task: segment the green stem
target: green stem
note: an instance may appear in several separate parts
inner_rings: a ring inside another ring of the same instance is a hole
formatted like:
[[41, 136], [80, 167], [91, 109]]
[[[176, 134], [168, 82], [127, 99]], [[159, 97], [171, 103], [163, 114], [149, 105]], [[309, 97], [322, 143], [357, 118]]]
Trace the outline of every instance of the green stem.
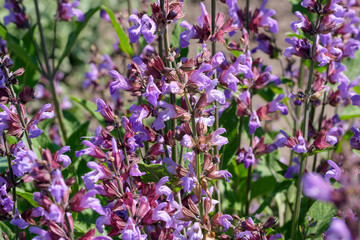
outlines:
[[[326, 101], [327, 97], [327, 92], [324, 92], [323, 98], [321, 111], [318, 122], [318, 127], [317, 131], [319, 132], [321, 131], [322, 123], [323, 120], [325, 107], [327, 103]], [[315, 154], [313, 164], [312, 170], [314, 173], [316, 168], [317, 162], [317, 160], [318, 154]], [[329, 69], [329, 64], [327, 67], [327, 73], [326, 77], [328, 77]]]
[[[316, 47], [317, 34], [314, 34], [313, 39], [313, 43], [311, 55], [310, 64], [309, 77], [305, 94], [305, 115], [304, 119], [302, 123], [302, 130], [304, 139], [308, 139], [308, 133], [310, 109], [310, 103], [309, 101], [314, 72], [314, 66], [315, 64], [313, 59], [315, 55]], [[306, 162], [306, 156], [302, 153], [300, 161], [300, 169], [298, 178], [297, 187], [295, 207], [292, 225], [292, 240], [296, 240], [297, 236], [299, 220], [301, 202], [302, 192], [302, 180], [305, 168]], [[320, 21], [320, 14], [318, 14], [315, 26], [316, 30]]]
[[245, 215], [247, 216], [249, 215], [250, 203], [250, 195], [251, 181], [252, 169], [252, 165], [250, 165], [248, 169], [247, 178], [246, 192], [245, 205]]
[[[50, 83], [50, 89], [52, 94], [53, 102], [56, 113], [57, 118], [59, 123], [64, 143], [65, 144], [66, 144], [67, 138], [66, 129], [64, 123], [62, 111], [57, 96], [54, 84], [54, 80], [56, 73], [57, 69], [51, 69], [50, 64], [50, 59], [47, 52], [45, 37], [43, 32], [43, 28], [41, 22], [41, 13], [40, 15], [38, 0], [34, 0], [35, 8], [37, 19], [38, 28], [39, 28], [41, 46], [47, 71], [48, 72], [43, 72], [43, 73], [47, 78]], [[55, 33], [54, 38], [56, 37], [56, 29], [54, 26], [54, 35]], [[53, 51], [55, 51], [55, 46], [53, 46]], [[57, 39], [54, 39], [54, 45], [56, 40]]]
[[[13, 191], [12, 193], [13, 199], [12, 199], [14, 203], [13, 206], [13, 213], [15, 213], [15, 209], [17, 208], [17, 203], [16, 184], [16, 178], [13, 172], [11, 161], [11, 158], [7, 143], [6, 136], [4, 132], [2, 133], [3, 137], [3, 142], [5, 149], [5, 153], [7, 157], [9, 170], [11, 182], [12, 182], [12, 187]], [[15, 225], [14, 224], [15, 239], [17, 240], [19, 237], [19, 230], [17, 226]]]

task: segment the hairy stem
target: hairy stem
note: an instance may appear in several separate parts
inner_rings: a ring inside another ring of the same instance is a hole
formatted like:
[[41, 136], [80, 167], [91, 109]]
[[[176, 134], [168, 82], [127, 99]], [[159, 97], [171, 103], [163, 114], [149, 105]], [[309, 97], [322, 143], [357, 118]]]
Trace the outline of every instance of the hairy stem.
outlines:
[[[13, 172], [11, 161], [11, 156], [8, 147], [5, 133], [3, 132], [2, 134], [3, 138], [3, 142], [5, 149], [5, 154], [7, 158], [11, 182], [12, 182], [12, 188], [13, 192], [12, 193], [13, 199], [12, 199], [14, 203], [13, 206], [13, 213], [15, 213], [15, 209], [17, 208], [17, 204], [16, 185], [16, 178]], [[15, 225], [14, 224], [15, 239], [17, 240], [19, 237], [19, 230], [17, 226]]]
[[[309, 80], [308, 78], [307, 88], [305, 94], [305, 115], [304, 119], [302, 123], [302, 129], [304, 140], [308, 139], [309, 122], [310, 108], [310, 103], [309, 101], [314, 72], [314, 66], [315, 64], [313, 59], [315, 55], [316, 47], [317, 34], [314, 34], [313, 39], [313, 43], [311, 55], [312, 57], [310, 61]], [[292, 225], [292, 238], [290, 239], [296, 240], [297, 236], [299, 220], [301, 200], [302, 194], [302, 180], [305, 168], [306, 162], [306, 155], [302, 153], [300, 161], [300, 168], [298, 180], [297, 184], [297, 188], [295, 206]], [[320, 16], [318, 13], [315, 28], [316, 30], [320, 21]]]

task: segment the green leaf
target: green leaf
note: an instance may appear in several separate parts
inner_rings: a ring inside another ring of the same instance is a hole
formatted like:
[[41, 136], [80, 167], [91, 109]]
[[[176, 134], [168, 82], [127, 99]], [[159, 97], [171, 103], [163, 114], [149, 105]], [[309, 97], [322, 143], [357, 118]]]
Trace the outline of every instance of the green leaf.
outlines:
[[310, 153], [305, 153], [306, 158], [307, 157], [315, 155], [323, 152], [330, 151], [335, 149], [335, 147], [330, 147], [326, 148], [313, 151]]
[[82, 143], [81, 139], [82, 137], [87, 135], [88, 130], [90, 122], [88, 121], [79, 126], [70, 136], [67, 140], [66, 143], [66, 145], [71, 146], [71, 151], [69, 155], [70, 158], [73, 159], [75, 155], [75, 151], [80, 150], [81, 146], [82, 146], [81, 141]]
[[71, 99], [75, 102], [81, 106], [91, 114], [99, 123], [105, 127], [106, 127], [105, 121], [101, 114], [97, 112], [96, 111], [97, 107], [95, 103], [87, 101], [87, 100], [76, 98], [78, 97], [70, 96], [70, 100]]
[[327, 203], [319, 201], [314, 202], [306, 214], [305, 218], [305, 222], [304, 226], [308, 226], [309, 224], [308, 217], [314, 221], [312, 222], [317, 222], [315, 226], [311, 228], [308, 229], [308, 234], [314, 234], [317, 236], [321, 235], [329, 226], [330, 223], [333, 217], [336, 215], [337, 211], [333, 204], [331, 203]]
[[360, 117], [360, 107], [352, 105], [349, 105], [345, 107], [344, 108], [339, 116], [341, 120], [347, 120], [356, 118]]
[[58, 61], [55, 72], [58, 70], [62, 62], [69, 54], [72, 48], [75, 44], [77, 39], [81, 32], [86, 26], [91, 17], [98, 11], [102, 8], [99, 6], [100, 7], [92, 8], [85, 14], [85, 18], [84, 21], [75, 23], [75, 27], [74, 31], [71, 32], [68, 38], [68, 40], [64, 50], [61, 56]]
[[39, 206], [37, 202], [33, 200], [33, 193], [26, 192], [22, 189], [18, 188], [16, 188], [16, 195], [17, 195], [28, 201], [33, 207], [37, 207]]
[[[41, 135], [36, 138], [33, 139], [34, 145], [37, 145], [42, 148], [44, 149], [49, 148], [49, 149], [51, 152], [55, 152], [56, 150], [56, 146], [49, 137], [48, 135], [43, 132]], [[36, 149], [37, 146], [35, 146]]]
[[[12, 228], [9, 228], [11, 227], [7, 225], [4, 221], [0, 221], [0, 232], [2, 232], [6, 233], [10, 240], [11, 239], [15, 239], [14, 233], [13, 229], [13, 226], [11, 226]], [[9, 222], [8, 224], [10, 224]]]
[[356, 79], [360, 74], [360, 69], [358, 66], [358, 65], [360, 61], [360, 51], [356, 52], [354, 58], [345, 58], [343, 62], [347, 69], [345, 73], [346, 76], [352, 81]]
[[7, 31], [1, 24], [0, 27], [0, 36], [7, 41], [7, 46], [12, 57], [15, 56], [19, 58], [25, 63], [30, 64], [28, 65], [40, 72], [40, 69], [37, 63], [34, 58], [33, 58], [29, 55], [27, 50], [22, 46], [21, 45], [20, 40], [15, 37], [9, 33]]
[[[239, 137], [241, 137], [241, 135], [238, 131], [238, 126], [240, 122], [240, 120], [236, 115], [237, 108], [237, 104], [234, 100], [230, 107], [225, 110], [221, 115], [219, 122], [221, 127], [225, 128], [227, 132], [223, 135], [228, 138], [229, 143], [223, 146], [222, 151], [222, 155], [223, 155], [222, 159], [223, 165], [226, 168], [230, 161], [234, 155], [236, 153], [239, 141]], [[244, 122], [244, 119], [241, 120]]]
[[175, 25], [173, 30], [172, 33], [170, 40], [172, 48], [173, 47], [179, 47], [180, 43], [180, 35], [183, 30], [181, 26], [180, 25], [181, 21], [178, 21]]
[[171, 173], [167, 170], [165, 165], [155, 164], [148, 165], [143, 163], [138, 163], [139, 170], [142, 172], [145, 172], [146, 174], [142, 176], [141, 177], [142, 182], [147, 183], [153, 182], [157, 183], [160, 179], [166, 176], [168, 176], [171, 184], [176, 184], [177, 180]]
[[256, 211], [255, 214], [258, 214], [262, 212], [268, 205], [269, 207], [271, 203], [274, 199], [277, 194], [283, 192], [283, 191], [289, 189], [293, 182], [291, 181], [284, 181], [276, 184], [274, 188], [271, 192], [268, 197], [267, 196]]
[[133, 55], [133, 51], [131, 46], [130, 41], [127, 35], [125, 34], [120, 25], [117, 21], [115, 16], [112, 10], [104, 6], [101, 7], [101, 8], [106, 11], [110, 18], [112, 24], [118, 37], [119, 41], [119, 47], [121, 51], [125, 53], [130, 57], [134, 56]]

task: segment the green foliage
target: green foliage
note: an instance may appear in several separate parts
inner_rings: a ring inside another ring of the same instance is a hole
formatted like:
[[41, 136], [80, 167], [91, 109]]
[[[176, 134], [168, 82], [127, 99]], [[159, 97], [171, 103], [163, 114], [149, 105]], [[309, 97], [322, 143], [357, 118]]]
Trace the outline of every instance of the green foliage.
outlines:
[[360, 69], [358, 65], [360, 61], [360, 53], [358, 50], [355, 54], [353, 59], [347, 58], [346, 57], [343, 61], [343, 63], [347, 68], [345, 74], [351, 81], [355, 80], [360, 74]]
[[312, 220], [311, 222], [315, 223], [316, 222], [315, 226], [308, 229], [307, 235], [312, 234], [317, 237], [320, 237], [323, 232], [328, 228], [331, 221], [334, 216], [336, 215], [337, 211], [333, 204], [331, 203], [327, 203], [319, 201], [315, 201], [312, 205], [306, 214], [304, 226], [306, 227], [310, 225], [309, 219], [313, 219]]
[[176, 178], [167, 170], [165, 165], [155, 164], [148, 165], [143, 163], [138, 163], [139, 170], [142, 172], [145, 172], [146, 174], [142, 176], [141, 177], [142, 182], [147, 183], [153, 182], [157, 183], [161, 178], [168, 176], [170, 181], [171, 185], [175, 185], [178, 182]]
[[229, 143], [222, 147], [222, 165], [226, 168], [232, 158], [237, 150], [239, 139], [237, 138], [241, 137], [241, 133], [238, 133], [238, 126], [240, 122], [239, 118], [236, 115], [237, 108], [237, 104], [234, 100], [229, 108], [228, 108], [222, 113], [219, 121], [219, 125], [227, 130], [226, 135], [228, 139]]
[[58, 70], [62, 62], [69, 54], [72, 48], [75, 44], [78, 37], [82, 31], [86, 26], [91, 17], [98, 11], [102, 8], [100, 7], [95, 7], [97, 8], [92, 8], [85, 13], [85, 17], [84, 21], [75, 23], [75, 28], [71, 33], [68, 38], [68, 40], [65, 48], [62, 54], [58, 60], [58, 61], [55, 72]]
[[20, 188], [16, 188], [16, 194], [29, 202], [32, 206], [33, 207], [37, 207], [39, 206], [36, 201], [33, 200], [33, 193], [31, 193], [27, 192]]
[[76, 98], [78, 97], [70, 96], [71, 99], [82, 107], [90, 113], [102, 126], [106, 127], [105, 121], [103, 117], [102, 117], [100, 113], [96, 112], [97, 107], [95, 103], [87, 101], [87, 100]]
[[349, 106], [344, 107], [339, 116], [341, 120], [347, 120], [356, 118], [360, 117], [360, 108], [357, 106], [351, 105], [347, 105]]
[[131, 47], [130, 41], [127, 35], [125, 34], [120, 25], [117, 21], [114, 14], [111, 9], [108, 8], [104, 6], [100, 7], [105, 10], [109, 16], [112, 24], [115, 30], [119, 40], [119, 47], [121, 51], [125, 53], [130, 57], [134, 56], [133, 55], [133, 51]]

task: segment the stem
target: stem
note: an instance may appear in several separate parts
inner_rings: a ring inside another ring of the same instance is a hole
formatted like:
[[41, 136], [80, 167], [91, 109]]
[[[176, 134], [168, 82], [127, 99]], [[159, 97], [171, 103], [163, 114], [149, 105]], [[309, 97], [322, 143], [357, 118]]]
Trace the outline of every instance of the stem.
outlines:
[[[313, 43], [311, 55], [310, 64], [309, 77], [305, 94], [305, 116], [302, 125], [302, 130], [304, 139], [308, 139], [308, 133], [310, 109], [310, 102], [309, 102], [311, 87], [313, 81], [314, 69], [314, 60], [313, 60], [316, 50], [316, 46], [317, 34], [315, 33], [313, 37]], [[298, 227], [301, 202], [302, 190], [302, 178], [304, 173], [306, 161], [306, 157], [303, 153], [301, 156], [300, 168], [297, 186], [296, 198], [295, 207], [295, 214], [293, 215], [292, 234], [292, 240], [296, 240], [297, 238]], [[320, 14], [318, 14], [315, 26], [315, 30], [317, 29], [320, 21]]]
[[[43, 52], [45, 64], [47, 69], [47, 73], [43, 72], [44, 75], [46, 76], [50, 83], [50, 87], [52, 94], [53, 102], [56, 113], [56, 115], [58, 119], [64, 143], [65, 145], [67, 138], [66, 129], [64, 123], [61, 107], [59, 103], [55, 89], [54, 82], [54, 78], [57, 71], [57, 69], [51, 69], [49, 62], [49, 57], [47, 52], [46, 43], [45, 39], [41, 22], [41, 17], [39, 9], [38, 0], [34, 0], [35, 8], [37, 19], [37, 23], [39, 28], [41, 43], [41, 47]], [[54, 42], [56, 41], [55, 36], [56, 38], [56, 25], [55, 23], [54, 36]], [[55, 46], [53, 46], [53, 51], [55, 51]]]
[[[20, 104], [16, 98], [16, 94], [13, 87], [11, 83], [10, 83], [9, 87], [11, 95], [12, 95], [11, 98], [15, 101], [15, 105], [20, 122], [25, 134], [29, 149], [32, 150], [33, 150], [32, 142], [31, 141], [27, 130], [25, 121], [23, 116], [22, 115]], [[2, 65], [2, 67], [1, 67], [7, 79], [9, 79], [9, 73], [7, 68], [4, 68], [6, 67]]]
[[[300, 123], [299, 118], [300, 120], [301, 110], [301, 106], [295, 106], [295, 110], [296, 120], [294, 124], [293, 131], [293, 135], [294, 137], [298, 128], [299, 130]], [[298, 79], [297, 86], [299, 88], [301, 88], [303, 84], [304, 74], [304, 66], [305, 66], [303, 61], [301, 59], [300, 63], [300, 67]], [[293, 155], [293, 151], [291, 149], [290, 157], [290, 161], [289, 166], [293, 165], [292, 164]]]
[[64, 121], [62, 110], [57, 97], [54, 81], [55, 74], [53, 74], [51, 78], [48, 78], [48, 79], [50, 83], [50, 89], [52, 94], [54, 107], [56, 112], [56, 116], [57, 116], [64, 143], [65, 144], [67, 140], [67, 135], [65, 126]]
[[250, 195], [251, 181], [252, 169], [252, 165], [250, 165], [248, 169], [247, 180], [246, 191], [245, 208], [245, 215], [247, 216], [249, 215], [250, 199]]
[[[16, 186], [16, 180], [15, 176], [13, 172], [11, 161], [10, 153], [7, 145], [6, 136], [4, 132], [2, 133], [3, 137], [3, 141], [5, 149], [5, 153], [7, 157], [9, 170], [11, 181], [13, 186], [12, 187], [13, 191], [12, 196], [13, 194], [13, 203], [14, 201], [13, 210], [14, 214], [17, 207], [17, 203]], [[15, 225], [14, 224], [15, 239], [17, 240], [19, 237], [19, 230], [17, 226]]]
[[44, 75], [46, 75], [43, 66], [40, 56], [39, 50], [37, 45], [34, 39], [32, 30], [30, 24], [28, 23], [27, 25], [31, 41], [33, 45], [35, 50], [35, 54], [41, 71]]
[[70, 235], [70, 239], [72, 240], [76, 239], [74, 237], [74, 234], [72, 230], [71, 232], [71, 228], [69, 219], [66, 213], [65, 212], [65, 216], [64, 217], [66, 225], [68, 229], [68, 231]]
[[37, 20], [37, 22], [39, 29], [41, 41], [41, 46], [43, 53], [45, 61], [45, 64], [47, 69], [47, 73], [49, 74], [51, 73], [51, 69], [49, 63], [49, 59], [47, 51], [45, 39], [41, 22], [41, 17], [39, 9], [38, 0], [34, 0], [36, 14]]
[[[55, 68], [55, 50], [56, 46], [57, 32], [57, 28], [58, 16], [56, 13], [55, 18], [53, 34], [53, 43], [52, 47], [51, 56], [50, 56], [52, 59], [52, 69], [54, 72]], [[58, 13], [58, 8], [57, 11]]]
[[[319, 132], [321, 131], [323, 116], [324, 118], [324, 113], [325, 107], [327, 103], [326, 100], [327, 96], [327, 92], [324, 92], [323, 98], [321, 111], [318, 122], [318, 127], [317, 131]], [[314, 173], [316, 168], [317, 162], [317, 160], [318, 154], [315, 154], [313, 164], [312, 170]], [[328, 77], [329, 69], [329, 64], [327, 67], [326, 77]]]

